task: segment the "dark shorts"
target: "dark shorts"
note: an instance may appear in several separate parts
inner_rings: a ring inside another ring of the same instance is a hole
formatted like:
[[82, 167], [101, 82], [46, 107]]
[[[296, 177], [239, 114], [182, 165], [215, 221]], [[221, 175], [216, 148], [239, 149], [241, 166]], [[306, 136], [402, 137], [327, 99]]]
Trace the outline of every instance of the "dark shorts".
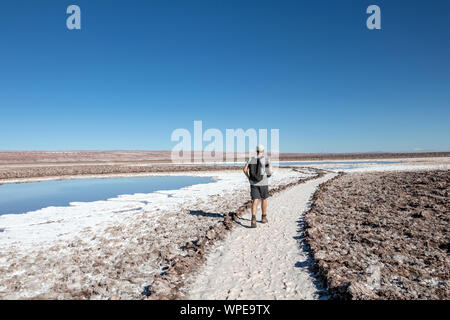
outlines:
[[268, 185], [260, 186], [251, 185], [250, 188], [251, 198], [252, 200], [257, 199], [267, 199], [269, 196], [269, 190]]

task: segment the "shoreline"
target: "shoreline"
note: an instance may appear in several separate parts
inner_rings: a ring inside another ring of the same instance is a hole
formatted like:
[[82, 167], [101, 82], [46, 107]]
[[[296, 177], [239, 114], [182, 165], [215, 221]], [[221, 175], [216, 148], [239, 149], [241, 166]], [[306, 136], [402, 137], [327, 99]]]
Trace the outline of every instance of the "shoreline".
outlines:
[[84, 175], [62, 176], [37, 177], [35, 178], [13, 179], [6, 180], [4, 181], [0, 180], [0, 185], [5, 184], [14, 184], [29, 183], [49, 181], [62, 181], [67, 180], [90, 179], [102, 179], [117, 178], [140, 177], [145, 177], [168, 176], [184, 176], [201, 177], [205, 176], [210, 177], [215, 180], [217, 178], [213, 175], [223, 171], [208, 171], [196, 172], [192, 171], [168, 172], [159, 172], [137, 173], [126, 173], [110, 174]]
[[[217, 168], [208, 166], [188, 168], [185, 166], [175, 168], [171, 167], [163, 169], [159, 167], [150, 167], [148, 171], [144, 170], [139, 171], [127, 170], [129, 167], [113, 166], [113, 170], [115, 169], [119, 172], [97, 173], [84, 173], [70, 174], [48, 175], [48, 172], [41, 173], [37, 176], [26, 176], [19, 178], [1, 178], [2, 174], [0, 170], [0, 184], [6, 184], [23, 183], [56, 180], [90, 179], [130, 177], [164, 176], [189, 175], [195, 175], [202, 176], [209, 175], [212, 173], [219, 173], [225, 171], [233, 171], [240, 170], [240, 167], [219, 167]], [[32, 169], [27, 167], [27, 169]]]
[[[103, 164], [91, 165], [93, 164], [84, 164], [69, 166], [60, 165], [36, 166], [25, 166], [6, 168], [0, 168], [0, 184], [20, 183], [56, 180], [87, 179], [125, 177], [153, 176], [185, 174], [187, 172], [193, 173], [208, 172], [237, 171], [241, 170], [241, 166], [237, 165], [230, 166], [205, 164], [201, 165], [195, 163], [187, 164], [160, 164], [148, 163], [144, 165], [126, 164], [116, 164], [112, 163], [107, 165]], [[435, 158], [431, 157], [429, 158], [389, 159], [393, 161], [401, 161], [401, 163], [392, 164], [372, 163], [366, 163], [373, 161], [380, 161], [375, 159], [365, 159], [363, 163], [354, 165], [354, 168], [345, 168], [346, 164], [338, 163], [332, 171], [373, 171], [378, 170], [383, 171], [392, 170], [441, 169], [450, 169], [450, 157], [443, 157]], [[341, 161], [335, 160], [336, 161], [323, 160], [324, 165], [320, 163], [310, 164], [307, 163], [289, 166], [290, 167], [281, 166], [278, 168], [300, 167], [317, 168], [326, 170], [331, 164]], [[282, 161], [287, 162], [297, 163], [300, 161]], [[345, 160], [344, 162], [351, 162], [357, 160]]]

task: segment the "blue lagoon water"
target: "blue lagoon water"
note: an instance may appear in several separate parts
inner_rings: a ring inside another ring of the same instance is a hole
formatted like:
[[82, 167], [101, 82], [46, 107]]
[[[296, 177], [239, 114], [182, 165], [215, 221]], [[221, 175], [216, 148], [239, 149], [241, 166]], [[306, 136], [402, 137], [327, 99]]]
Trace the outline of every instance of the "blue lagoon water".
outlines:
[[174, 190], [196, 184], [201, 184], [213, 182], [210, 177], [178, 176], [151, 176], [153, 177], [107, 178], [49, 181], [17, 184], [6, 184], [0, 186], [0, 215], [5, 214], [17, 214], [40, 209], [51, 206], [68, 206], [70, 202], [86, 202], [104, 200], [125, 194], [146, 193], [150, 193], [163, 190]]
[[359, 167], [364, 167], [365, 164], [395, 164], [402, 163], [402, 161], [378, 161], [326, 161], [318, 162], [320, 161], [300, 162], [280, 162], [280, 167], [287, 166], [291, 166], [314, 165], [325, 165], [321, 168], [328, 170], [344, 170], [353, 169]]

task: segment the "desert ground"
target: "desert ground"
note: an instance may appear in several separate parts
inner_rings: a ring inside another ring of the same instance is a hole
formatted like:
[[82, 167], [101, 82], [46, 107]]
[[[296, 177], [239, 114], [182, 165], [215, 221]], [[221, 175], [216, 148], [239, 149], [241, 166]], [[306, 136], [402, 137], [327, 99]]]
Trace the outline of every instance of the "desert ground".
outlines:
[[430, 170], [426, 171], [380, 172], [347, 174], [326, 182], [315, 195], [312, 208], [306, 213], [306, 240], [309, 244], [318, 270], [326, 281], [329, 291], [338, 297], [360, 299], [450, 299], [450, 211], [449, 190], [450, 172], [446, 170]]
[[[120, 150], [110, 151], [7, 151], [0, 151], [0, 165], [18, 165], [47, 164], [51, 165], [60, 164], [126, 163], [144, 163], [148, 162], [153, 163], [171, 163], [171, 151], [165, 151]], [[421, 158], [444, 157], [450, 157], [450, 152], [422, 152], [420, 153], [358, 153], [336, 154], [311, 154], [281, 153], [279, 156], [281, 161], [300, 161], [323, 160], [347, 160], [364, 159]], [[245, 154], [234, 154], [230, 157], [238, 161], [249, 157]], [[218, 157], [224, 162], [230, 154], [221, 153]], [[190, 156], [192, 158], [200, 152], [192, 152]]]
[[[249, 229], [249, 188], [240, 166], [185, 164], [170, 164], [163, 152], [112, 152], [0, 152], [0, 184], [17, 183], [62, 179], [102, 178], [129, 176], [184, 175], [214, 177], [211, 183], [152, 193], [123, 195], [107, 200], [72, 204], [67, 207], [51, 207], [19, 215], [0, 215], [0, 299], [327, 299], [449, 299], [450, 271], [448, 254], [450, 154], [389, 154], [381, 159], [379, 154], [353, 155], [353, 160], [388, 159], [396, 163], [371, 163], [348, 166], [341, 164], [330, 166], [329, 161], [349, 160], [348, 155], [322, 157], [319, 163], [279, 167], [271, 179], [271, 197], [269, 201], [269, 224], [259, 224], [257, 229]], [[285, 155], [284, 161], [317, 160], [315, 155]]]

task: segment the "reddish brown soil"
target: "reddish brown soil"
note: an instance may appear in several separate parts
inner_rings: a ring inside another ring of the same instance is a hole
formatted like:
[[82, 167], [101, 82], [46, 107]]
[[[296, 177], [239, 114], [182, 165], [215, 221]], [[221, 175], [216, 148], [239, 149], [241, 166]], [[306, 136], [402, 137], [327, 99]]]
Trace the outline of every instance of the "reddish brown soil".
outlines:
[[75, 176], [90, 175], [128, 174], [137, 173], [159, 173], [194, 172], [203, 171], [226, 170], [240, 170], [243, 168], [236, 166], [207, 166], [179, 165], [161, 165], [155, 164], [147, 166], [126, 165], [115, 164], [111, 165], [94, 165], [72, 166], [55, 166], [21, 167], [0, 168], [0, 181], [7, 179], [21, 179], [30, 178], [53, 177]]
[[317, 154], [304, 154], [288, 153], [280, 154], [280, 160], [289, 161], [309, 161], [332, 160], [352, 160], [359, 159], [357, 160], [370, 159], [392, 159], [419, 158], [442, 157], [450, 157], [450, 152], [423, 152], [421, 153], [339, 153]]
[[0, 164], [23, 164], [46, 163], [69, 163], [92, 162], [114, 162], [145, 161], [161, 161], [170, 159], [170, 151], [147, 151], [117, 150], [115, 151], [0, 151]]
[[[116, 151], [0, 151], [0, 164], [4, 165], [9, 164], [32, 164], [55, 163], [79, 163], [130, 162], [170, 162], [171, 151], [114, 150]], [[381, 159], [404, 158], [450, 157], [450, 152], [424, 152], [422, 153], [356, 153], [334, 154], [315, 154], [281, 153], [279, 157], [281, 160], [304, 161], [315, 160], [339, 160], [362, 159]], [[238, 156], [234, 155], [236, 160], [246, 157], [242, 155]]]
[[450, 189], [450, 171], [427, 171], [423, 172], [401, 172], [350, 174], [340, 176], [323, 184], [314, 197], [312, 207], [306, 216], [307, 232], [307, 239], [318, 270], [334, 297], [349, 299], [450, 299], [450, 202], [448, 197]]

